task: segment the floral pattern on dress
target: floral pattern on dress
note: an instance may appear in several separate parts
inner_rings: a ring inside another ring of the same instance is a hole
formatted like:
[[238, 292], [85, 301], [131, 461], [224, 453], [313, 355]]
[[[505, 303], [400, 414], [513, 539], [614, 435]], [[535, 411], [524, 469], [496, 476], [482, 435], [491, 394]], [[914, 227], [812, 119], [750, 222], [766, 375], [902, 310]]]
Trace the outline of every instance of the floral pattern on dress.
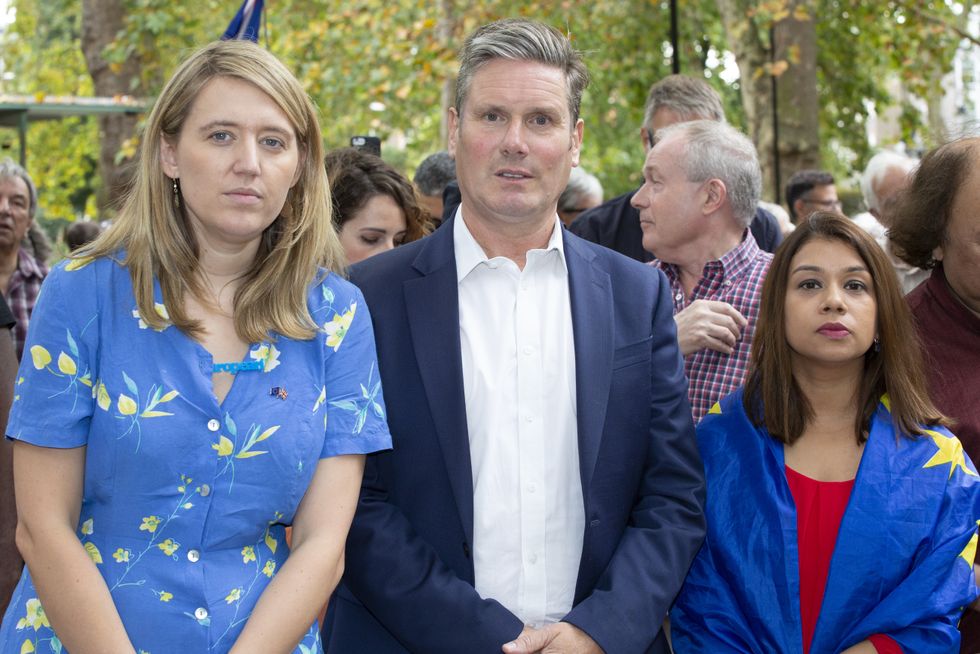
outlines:
[[[291, 523], [321, 458], [344, 454], [367, 453], [390, 447], [369, 312], [356, 288], [332, 273], [309, 288], [308, 307], [320, 330], [310, 340], [298, 341], [271, 334], [267, 340], [250, 345], [245, 361], [262, 361], [262, 369], [238, 372], [227, 396], [219, 405], [211, 387], [212, 356], [179, 329], [153, 330], [131, 311], [135, 303], [128, 271], [112, 259], [64, 262], [50, 274], [32, 317], [32, 330], [15, 386], [15, 401], [7, 428], [12, 437], [35, 445], [64, 448], [87, 446], [84, 485], [77, 537], [109, 591], [137, 652], [191, 651], [223, 654], [231, 648], [261, 595], [289, 557], [284, 530]], [[64, 651], [48, 620], [27, 570], [0, 628], [0, 654]], [[311, 625], [295, 654], [322, 653], [318, 624]], [[162, 318], [169, 316], [157, 285], [154, 306]]]

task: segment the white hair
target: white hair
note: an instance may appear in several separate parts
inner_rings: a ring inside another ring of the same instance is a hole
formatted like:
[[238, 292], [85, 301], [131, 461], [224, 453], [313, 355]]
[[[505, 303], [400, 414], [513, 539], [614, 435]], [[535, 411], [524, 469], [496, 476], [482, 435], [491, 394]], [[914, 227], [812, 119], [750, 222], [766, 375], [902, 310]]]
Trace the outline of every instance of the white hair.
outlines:
[[875, 188], [884, 178], [890, 169], [897, 168], [908, 174], [916, 167], [917, 161], [902, 154], [892, 151], [882, 151], [872, 157], [869, 161], [861, 177], [860, 186], [864, 201], [869, 211], [880, 209], [880, 200], [876, 193]]

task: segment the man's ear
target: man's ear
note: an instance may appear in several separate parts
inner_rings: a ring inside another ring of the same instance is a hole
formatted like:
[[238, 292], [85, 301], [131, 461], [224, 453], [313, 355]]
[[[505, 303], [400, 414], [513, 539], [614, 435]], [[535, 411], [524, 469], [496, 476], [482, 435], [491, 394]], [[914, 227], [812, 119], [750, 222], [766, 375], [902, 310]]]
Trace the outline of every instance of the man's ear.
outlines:
[[164, 173], [171, 178], [179, 178], [179, 171], [176, 156], [176, 147], [170, 143], [165, 137], [161, 137], [159, 150], [160, 154], [160, 162]]
[[456, 156], [456, 150], [458, 137], [459, 117], [454, 106], [447, 109], [448, 121], [448, 134], [449, 140], [447, 151], [454, 160]]
[[580, 118], [577, 122], [573, 130], [571, 147], [572, 153], [572, 166], [574, 167], [579, 165], [580, 159], [580, 155], [584, 134], [584, 121]]
[[725, 202], [727, 198], [727, 189], [722, 181], [718, 179], [711, 179], [706, 182], [705, 189], [705, 198], [702, 207], [705, 214], [715, 213]]
[[793, 213], [794, 215], [790, 217], [795, 220], [793, 222], [799, 222], [803, 217], [804, 206], [805, 202], [799, 198], [794, 201], [793, 206]]

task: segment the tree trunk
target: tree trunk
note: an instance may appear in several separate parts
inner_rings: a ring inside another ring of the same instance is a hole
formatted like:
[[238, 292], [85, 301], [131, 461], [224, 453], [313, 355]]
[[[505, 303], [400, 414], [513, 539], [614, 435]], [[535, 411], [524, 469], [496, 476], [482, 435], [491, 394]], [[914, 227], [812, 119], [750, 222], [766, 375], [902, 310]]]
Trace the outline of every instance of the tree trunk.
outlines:
[[[81, 47], [90, 74], [93, 80], [96, 95], [107, 97], [138, 94], [138, 90], [133, 86], [139, 79], [139, 64], [136, 58], [130, 58], [116, 66], [111, 66], [102, 56], [103, 51], [116, 37], [124, 27], [125, 7], [124, 0], [82, 0], [82, 22]], [[97, 198], [97, 204], [101, 212], [114, 207], [128, 184], [132, 166], [132, 160], [116, 161], [116, 157], [123, 143], [134, 134], [138, 119], [138, 115], [120, 113], [102, 115], [98, 117], [100, 138], [99, 169], [103, 184]]]
[[[782, 200], [782, 190], [791, 174], [801, 169], [821, 167], [818, 132], [819, 110], [816, 82], [816, 33], [812, 18], [814, 9], [812, 0], [786, 0], [782, 6], [768, 6], [776, 22], [773, 26], [769, 16], [762, 16], [760, 4], [751, 0], [716, 0], [731, 49], [740, 68], [740, 89], [747, 119], [748, 132], [757, 147], [763, 176], [763, 197], [776, 201]], [[773, 109], [773, 85], [776, 89], [776, 118]], [[774, 147], [778, 136], [778, 170]]]
[[763, 198], [774, 199], [778, 197], [774, 182], [772, 94], [772, 82], [769, 73], [770, 54], [767, 34], [759, 28], [749, 14], [755, 3], [748, 0], [716, 0], [731, 51], [735, 56], [740, 72], [740, 91], [746, 117], [748, 134], [756, 146], [762, 171], [763, 189]]
[[820, 147], [818, 130], [819, 122], [819, 102], [817, 94], [817, 80], [816, 61], [817, 53], [815, 23], [813, 19], [816, 9], [812, 0], [790, 0], [787, 7], [789, 15], [775, 24], [775, 62], [786, 62], [786, 67], [777, 78], [777, 104], [779, 119], [779, 177], [783, 187], [792, 174], [800, 170], [821, 168]]
[[[441, 0], [441, 17], [438, 24], [437, 31], [439, 41], [445, 47], [450, 47], [454, 44], [455, 34], [458, 29], [458, 14], [456, 10], [456, 4], [454, 0]], [[455, 97], [455, 76], [447, 75], [442, 85], [441, 94], [440, 140], [443, 148], [448, 147], [448, 108], [453, 105]]]

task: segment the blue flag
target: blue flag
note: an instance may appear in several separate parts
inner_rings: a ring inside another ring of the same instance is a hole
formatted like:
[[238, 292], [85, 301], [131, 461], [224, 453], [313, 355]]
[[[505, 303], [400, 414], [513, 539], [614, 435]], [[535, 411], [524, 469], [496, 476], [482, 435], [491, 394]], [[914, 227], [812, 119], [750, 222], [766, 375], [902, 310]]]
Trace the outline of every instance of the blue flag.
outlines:
[[[977, 521], [980, 516], [980, 478], [958, 441], [947, 429], [935, 426], [916, 438], [897, 436], [886, 395], [877, 408], [834, 549], [815, 633], [810, 648], [811, 654], [835, 654], [876, 634], [892, 637], [907, 654], [945, 654], [958, 651], [957, 624], [963, 608], [977, 596], [972, 565], [977, 546]], [[697, 428], [699, 445], [705, 466], [708, 493], [706, 502], [707, 536], [670, 614], [674, 651], [678, 654], [700, 652], [800, 654], [803, 650], [800, 605], [799, 560], [796, 507], [786, 479], [782, 444], [752, 424], [745, 413], [741, 390], [717, 403]]]
[[257, 42], [259, 34], [260, 24], [264, 0], [245, 0], [242, 4], [223, 35], [221, 40], [239, 39]]

